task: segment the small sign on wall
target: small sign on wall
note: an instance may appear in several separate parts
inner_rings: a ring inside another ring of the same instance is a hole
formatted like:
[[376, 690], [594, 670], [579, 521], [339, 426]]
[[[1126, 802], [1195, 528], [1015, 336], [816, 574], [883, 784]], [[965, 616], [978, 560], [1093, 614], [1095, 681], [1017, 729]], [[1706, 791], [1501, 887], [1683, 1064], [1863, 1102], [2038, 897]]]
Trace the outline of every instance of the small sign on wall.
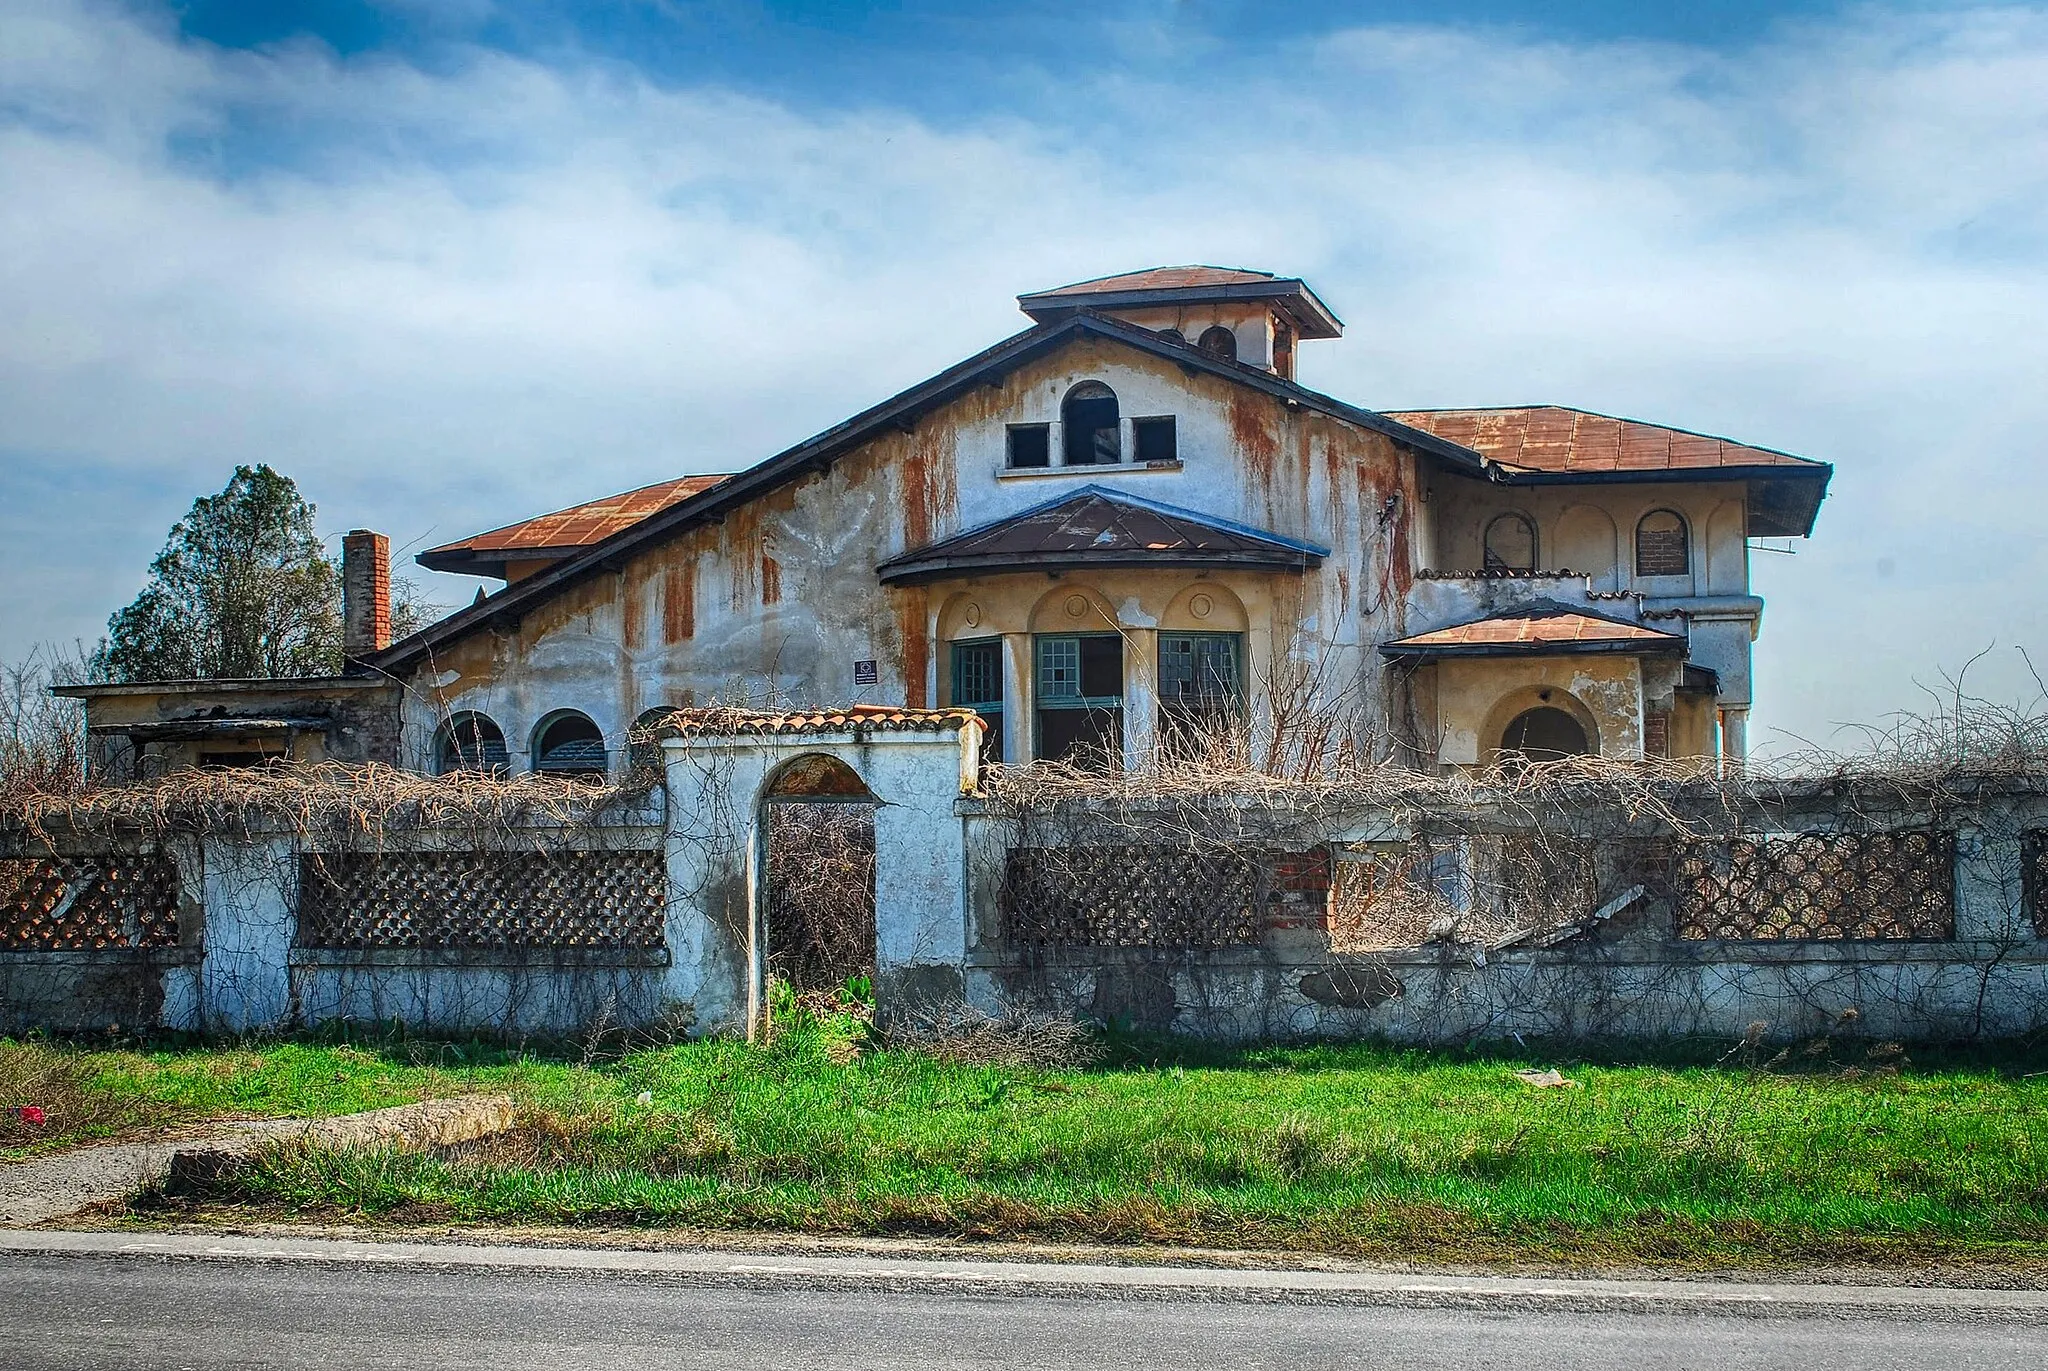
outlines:
[[859, 686], [871, 686], [879, 684], [878, 660], [866, 659], [854, 662], [854, 685]]

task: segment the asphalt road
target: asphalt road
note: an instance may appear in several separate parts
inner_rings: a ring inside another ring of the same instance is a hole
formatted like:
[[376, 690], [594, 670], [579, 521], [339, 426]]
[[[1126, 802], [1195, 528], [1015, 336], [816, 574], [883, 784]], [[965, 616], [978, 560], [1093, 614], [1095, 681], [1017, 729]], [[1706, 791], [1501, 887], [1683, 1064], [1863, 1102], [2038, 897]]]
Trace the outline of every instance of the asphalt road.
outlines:
[[1029, 1368], [1034, 1371], [1122, 1368], [1431, 1368], [1435, 1371], [1501, 1367], [1524, 1371], [1673, 1368], [1934, 1368], [1962, 1371], [2048, 1367], [2048, 1324], [1946, 1319], [1717, 1314], [1526, 1312], [1026, 1294], [986, 1295], [890, 1287], [720, 1286], [635, 1275], [432, 1269], [0, 1253], [0, 1363], [13, 1371], [307, 1367], [637, 1371], [641, 1368], [776, 1368]]

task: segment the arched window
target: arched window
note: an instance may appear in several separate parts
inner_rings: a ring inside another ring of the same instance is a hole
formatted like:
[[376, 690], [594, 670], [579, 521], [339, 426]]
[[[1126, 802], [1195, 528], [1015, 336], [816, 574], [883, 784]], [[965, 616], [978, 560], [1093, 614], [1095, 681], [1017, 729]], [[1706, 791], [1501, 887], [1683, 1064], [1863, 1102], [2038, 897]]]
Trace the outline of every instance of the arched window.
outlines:
[[1674, 511], [1664, 509], [1651, 512], [1643, 517], [1636, 529], [1636, 574], [1641, 577], [1686, 575], [1690, 573], [1688, 527], [1683, 517]]
[[1585, 728], [1572, 714], [1552, 706], [1538, 706], [1515, 716], [1504, 731], [1501, 746], [1504, 761], [1517, 758], [1529, 761], [1551, 761], [1590, 754], [1592, 750]]
[[1498, 515], [1486, 527], [1484, 538], [1484, 570], [1491, 572], [1534, 572], [1538, 559], [1536, 529], [1534, 523], [1525, 516], [1515, 513]]
[[643, 711], [637, 718], [628, 736], [628, 764], [636, 770], [644, 769], [659, 770], [662, 764], [662, 754], [659, 742], [654, 735], [656, 729], [674, 712], [673, 708], [664, 706]]
[[1086, 381], [1073, 386], [1062, 403], [1063, 451], [1065, 465], [1115, 464], [1121, 461], [1119, 408], [1116, 395], [1107, 385], [1096, 381]]
[[1197, 345], [1200, 351], [1217, 359], [1234, 362], [1238, 360], [1238, 349], [1236, 336], [1232, 330], [1219, 324], [1205, 330], [1200, 336]]
[[533, 771], [541, 773], [601, 778], [607, 771], [608, 761], [602, 732], [588, 717], [573, 711], [562, 711], [547, 717], [535, 731], [533, 749]]
[[453, 715], [436, 732], [433, 749], [433, 761], [435, 773], [479, 772], [502, 775], [509, 770], [509, 755], [505, 738], [499, 726], [485, 715], [473, 711]]
[[1186, 338], [1178, 328], [1166, 328], [1158, 331], [1157, 336], [1163, 341], [1180, 346], [1186, 346]]

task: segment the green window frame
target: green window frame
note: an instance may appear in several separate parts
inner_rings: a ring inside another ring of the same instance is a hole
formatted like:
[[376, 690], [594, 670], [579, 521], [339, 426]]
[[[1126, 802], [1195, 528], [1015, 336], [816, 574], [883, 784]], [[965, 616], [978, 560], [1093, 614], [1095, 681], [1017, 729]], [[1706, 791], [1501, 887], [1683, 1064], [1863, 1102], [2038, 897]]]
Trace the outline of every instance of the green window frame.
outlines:
[[1003, 743], [1005, 704], [1003, 685], [1004, 671], [1002, 641], [998, 637], [953, 642], [951, 649], [951, 704], [973, 710], [986, 722], [981, 753], [983, 761], [995, 763], [1003, 761]]
[[1234, 633], [1161, 632], [1158, 637], [1160, 707], [1167, 723], [1189, 725], [1207, 722], [1239, 711], [1245, 704], [1243, 635]]
[[[1120, 745], [1123, 725], [1123, 640], [1119, 633], [1037, 635], [1034, 644], [1035, 704], [1033, 738], [1034, 756], [1044, 757], [1047, 712], [1085, 711], [1114, 717], [1099, 721], [1105, 740], [1113, 735]], [[1099, 672], [1106, 663], [1105, 645], [1114, 647], [1116, 693], [1083, 694], [1091, 670]]]

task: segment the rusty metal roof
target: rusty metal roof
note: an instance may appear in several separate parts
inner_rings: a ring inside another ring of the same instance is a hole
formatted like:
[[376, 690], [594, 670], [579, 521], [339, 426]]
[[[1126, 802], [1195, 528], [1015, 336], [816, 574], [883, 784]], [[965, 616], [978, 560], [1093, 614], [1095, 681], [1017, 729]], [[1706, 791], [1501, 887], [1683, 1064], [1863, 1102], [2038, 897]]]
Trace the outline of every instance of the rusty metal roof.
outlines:
[[1778, 451], [1737, 443], [1728, 439], [1560, 406], [1547, 406], [1390, 412], [1392, 418], [1474, 450], [1508, 468], [1555, 473], [1687, 470], [1709, 472], [1726, 468], [1786, 467], [1826, 471], [1826, 464]]
[[902, 706], [859, 704], [840, 708], [786, 712], [708, 707], [675, 709], [648, 727], [652, 737], [767, 735], [794, 735], [837, 732], [952, 732], [981, 723], [978, 714], [967, 708], [915, 709]]
[[656, 513], [715, 486], [728, 478], [720, 474], [692, 476], [665, 481], [531, 518], [419, 553], [415, 559], [428, 569], [504, 578], [507, 561], [560, 558], [592, 545]]
[[1557, 484], [1725, 479], [1745, 481], [1749, 531], [1752, 536], [1809, 536], [1833, 471], [1832, 465], [1711, 435], [1560, 406], [1520, 406], [1496, 408], [1390, 412], [1387, 417], [1481, 454], [1493, 467], [1491, 476], [1508, 484]]
[[1045, 571], [1112, 566], [1151, 566], [1298, 570], [1317, 566], [1328, 553], [1326, 548], [1202, 513], [1139, 498], [1117, 490], [1091, 484], [1007, 517], [890, 559], [876, 568], [884, 584], [919, 583], [985, 573], [1024, 570]]
[[1300, 278], [1282, 278], [1263, 271], [1198, 265], [1153, 268], [1102, 277], [1018, 296], [1019, 307], [1033, 319], [1047, 323], [1079, 310], [1247, 300], [1268, 301], [1288, 315], [1301, 337], [1313, 339], [1341, 337], [1342, 323]]
[[1387, 656], [1414, 657], [1537, 655], [1593, 653], [1651, 654], [1684, 653], [1688, 641], [1686, 637], [1546, 602], [1384, 643], [1379, 650]]

